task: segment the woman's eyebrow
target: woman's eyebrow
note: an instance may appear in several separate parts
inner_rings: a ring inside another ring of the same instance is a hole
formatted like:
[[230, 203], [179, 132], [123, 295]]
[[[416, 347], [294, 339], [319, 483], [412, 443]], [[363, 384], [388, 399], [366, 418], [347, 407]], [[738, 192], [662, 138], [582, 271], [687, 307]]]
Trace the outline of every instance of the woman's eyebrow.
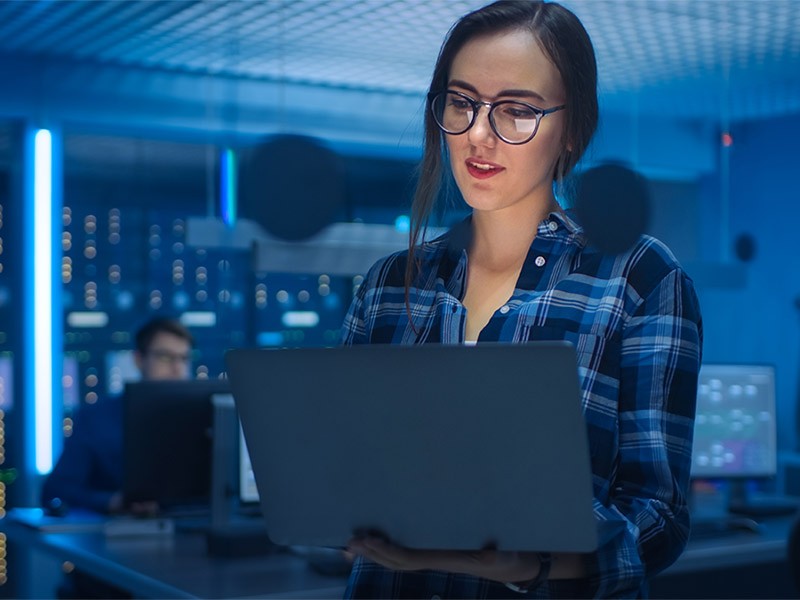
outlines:
[[[504, 90], [497, 94], [496, 98], [507, 97], [512, 97], [529, 98], [537, 100], [541, 102], [545, 102], [545, 99], [539, 94], [531, 90], [517, 89], [511, 89], [507, 90]], [[477, 89], [469, 83], [459, 80], [451, 80], [448, 85], [458, 87], [469, 91], [478, 96], [480, 95]]]

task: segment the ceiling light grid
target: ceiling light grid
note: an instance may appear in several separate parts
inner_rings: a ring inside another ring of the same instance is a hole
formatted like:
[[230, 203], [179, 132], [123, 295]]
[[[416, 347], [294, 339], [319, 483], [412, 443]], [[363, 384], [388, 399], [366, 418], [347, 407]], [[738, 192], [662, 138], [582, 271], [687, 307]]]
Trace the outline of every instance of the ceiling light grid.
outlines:
[[[484, 4], [484, 0], [375, 0], [123, 1], [28, 0], [23, 2], [0, 2], [0, 53], [81, 60], [87, 64], [110, 64], [208, 74], [421, 96], [425, 91], [442, 40], [450, 25], [460, 16]], [[694, 112], [699, 119], [719, 112], [722, 105], [732, 115], [745, 118], [754, 107], [772, 107], [777, 111], [793, 110], [798, 102], [794, 95], [800, 80], [800, 11], [796, 0], [563, 0], [583, 21], [595, 45], [598, 60], [600, 92], [611, 100], [655, 115], [671, 108], [676, 115]]]

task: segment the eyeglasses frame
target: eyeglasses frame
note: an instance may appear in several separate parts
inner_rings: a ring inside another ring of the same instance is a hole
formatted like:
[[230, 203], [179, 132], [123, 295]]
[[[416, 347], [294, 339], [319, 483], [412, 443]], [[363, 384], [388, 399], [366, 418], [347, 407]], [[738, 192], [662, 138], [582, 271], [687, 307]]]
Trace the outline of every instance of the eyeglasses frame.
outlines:
[[192, 359], [191, 353], [185, 355], [171, 352], [171, 351], [159, 349], [149, 350], [143, 355], [146, 357], [150, 357], [155, 361], [164, 364], [190, 364]]
[[[512, 145], [521, 145], [529, 142], [536, 136], [542, 117], [557, 112], [566, 108], [566, 104], [544, 109], [523, 101], [510, 99], [505, 99], [489, 102], [477, 100], [459, 91], [449, 89], [445, 90], [428, 94], [428, 104], [434, 121], [442, 132], [451, 135], [462, 135], [473, 127], [477, 119], [480, 107], [484, 106], [488, 108], [487, 116], [491, 129], [498, 138], [505, 143]], [[500, 134], [494, 122], [493, 111], [498, 106], [511, 103], [525, 106], [533, 111], [536, 116], [536, 125], [528, 138], [522, 141], [510, 141]], [[460, 132], [449, 131], [440, 123], [434, 110], [433, 105], [436, 98], [445, 94], [453, 94], [465, 99], [473, 108], [472, 118], [468, 126]]]

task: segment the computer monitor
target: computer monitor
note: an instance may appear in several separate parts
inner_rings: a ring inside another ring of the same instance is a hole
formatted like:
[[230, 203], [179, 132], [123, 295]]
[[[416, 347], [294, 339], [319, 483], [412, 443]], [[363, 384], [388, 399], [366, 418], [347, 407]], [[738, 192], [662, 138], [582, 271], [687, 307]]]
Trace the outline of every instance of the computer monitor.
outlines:
[[776, 476], [777, 470], [775, 368], [767, 365], [722, 364], [702, 365], [699, 376], [691, 474], [695, 479], [732, 478], [755, 478]]
[[227, 381], [215, 379], [183, 381], [141, 381], [126, 384], [123, 396], [123, 492], [127, 502], [156, 501], [165, 510], [204, 507], [209, 505], [211, 481], [213, 417], [212, 395], [229, 392]]
[[256, 484], [248, 450], [242, 429], [240, 424], [239, 429], [239, 497], [241, 503], [247, 505], [256, 505], [259, 501], [259, 493]]
[[77, 356], [73, 354], [64, 354], [62, 382], [63, 398], [63, 406], [65, 411], [70, 412], [77, 410], [81, 403], [80, 395], [79, 368], [79, 362]]
[[719, 364], [702, 365], [699, 378], [691, 475], [699, 489], [723, 491], [727, 513], [752, 517], [763, 517], [791, 514], [800, 509], [800, 502], [778, 494], [765, 494], [759, 489], [766, 480], [777, 476], [776, 388], [774, 367], [769, 365]]
[[135, 360], [135, 351], [128, 349], [124, 350], [113, 350], [106, 352], [105, 356], [106, 376], [106, 390], [109, 395], [115, 396], [120, 395], [123, 391], [126, 383], [132, 382], [140, 380], [141, 375]]
[[13, 407], [13, 358], [10, 352], [0, 353], [0, 410], [5, 411], [10, 411]]

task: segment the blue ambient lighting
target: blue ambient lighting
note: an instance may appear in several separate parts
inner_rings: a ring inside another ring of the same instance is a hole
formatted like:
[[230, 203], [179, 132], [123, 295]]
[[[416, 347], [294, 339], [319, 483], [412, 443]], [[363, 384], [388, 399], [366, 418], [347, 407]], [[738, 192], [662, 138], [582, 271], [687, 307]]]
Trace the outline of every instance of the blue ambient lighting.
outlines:
[[54, 447], [55, 400], [61, 398], [60, 381], [62, 370], [62, 334], [61, 315], [54, 315], [54, 308], [60, 311], [62, 295], [60, 279], [57, 275], [60, 269], [60, 246], [56, 238], [60, 236], [60, 230], [56, 230], [55, 223], [60, 223], [60, 187], [55, 185], [58, 181], [59, 165], [53, 163], [55, 140], [48, 129], [39, 129], [32, 132], [32, 138], [26, 158], [26, 197], [25, 226], [28, 232], [26, 254], [31, 258], [25, 278], [27, 306], [32, 306], [32, 310], [26, 310], [25, 323], [26, 352], [25, 375], [27, 393], [32, 395], [33, 413], [33, 461], [36, 473], [47, 474], [52, 470], [54, 453], [59, 449]]
[[229, 148], [225, 148], [222, 153], [221, 162], [220, 208], [223, 221], [227, 226], [231, 227], [235, 226], [237, 215], [237, 177], [236, 156], [234, 151]]

